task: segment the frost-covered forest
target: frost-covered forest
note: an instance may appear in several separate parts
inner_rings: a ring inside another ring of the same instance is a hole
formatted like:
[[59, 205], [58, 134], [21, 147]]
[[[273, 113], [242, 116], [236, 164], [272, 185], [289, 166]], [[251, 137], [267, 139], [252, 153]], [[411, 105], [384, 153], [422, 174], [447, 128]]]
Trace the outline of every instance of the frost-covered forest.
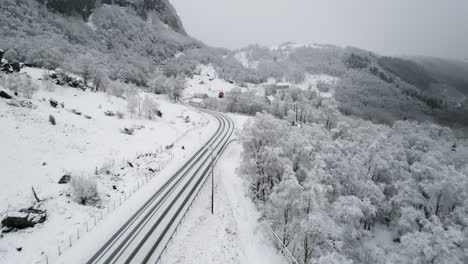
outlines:
[[[88, 71], [98, 78], [118, 79], [144, 86], [153, 78], [157, 69], [162, 62], [174, 57], [177, 53], [188, 49], [202, 47], [202, 43], [184, 34], [183, 28], [178, 31], [173, 30], [164, 22], [164, 18], [173, 15], [172, 19], [178, 19], [176, 14], [165, 13], [159, 14], [157, 9], [146, 9], [144, 16], [139, 8], [141, 0], [117, 1], [115, 5], [104, 4], [111, 1], [76, 1], [72, 0], [62, 1], [14, 0], [5, 0], [1, 2], [0, 31], [0, 46], [5, 52], [5, 59], [22, 62], [32, 66], [43, 67], [53, 70], [59, 67], [73, 73], [85, 76]], [[95, 3], [94, 9], [89, 17], [84, 17], [78, 14], [87, 2]]]
[[430, 123], [420, 123], [413, 121], [397, 121], [391, 126], [374, 124], [370, 122], [337, 114], [334, 125], [330, 127], [318, 114], [309, 124], [298, 127], [267, 114], [258, 114], [254, 120], [246, 126], [242, 140], [244, 147], [242, 173], [249, 182], [249, 192], [267, 219], [271, 220], [276, 231], [280, 235], [283, 242], [301, 263], [462, 263], [466, 257], [466, 234], [468, 211], [467, 202], [468, 196], [468, 140], [458, 140], [451, 129]]

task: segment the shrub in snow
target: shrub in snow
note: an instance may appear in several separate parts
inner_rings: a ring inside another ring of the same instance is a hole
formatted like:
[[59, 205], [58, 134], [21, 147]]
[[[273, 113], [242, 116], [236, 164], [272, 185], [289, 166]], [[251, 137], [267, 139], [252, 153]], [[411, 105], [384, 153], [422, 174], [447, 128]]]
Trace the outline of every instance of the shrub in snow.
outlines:
[[325, 92], [325, 93], [330, 91], [331, 89], [331, 85], [328, 83], [323, 81], [319, 81], [317, 84], [317, 89], [321, 92]]
[[104, 114], [107, 116], [115, 116], [116, 115], [113, 111], [107, 110], [109, 111], [105, 111]]
[[124, 134], [129, 135], [133, 135], [134, 133], [134, 129], [132, 128], [124, 128], [120, 131]]
[[54, 125], [55, 126], [56, 125], [56, 121], [54, 116], [50, 115], [49, 116], [49, 120], [50, 124]]
[[120, 112], [117, 112], [116, 114], [118, 119], [123, 119], [124, 117], [124, 113]]
[[115, 167], [115, 160], [113, 159], [106, 159], [101, 168], [96, 167], [95, 175], [103, 174], [104, 173], [109, 175], [114, 167]]
[[95, 177], [88, 177], [76, 175], [73, 175], [70, 181], [71, 186], [72, 190], [72, 195], [76, 202], [82, 205], [94, 205], [98, 203], [100, 199], [99, 196], [96, 179]]

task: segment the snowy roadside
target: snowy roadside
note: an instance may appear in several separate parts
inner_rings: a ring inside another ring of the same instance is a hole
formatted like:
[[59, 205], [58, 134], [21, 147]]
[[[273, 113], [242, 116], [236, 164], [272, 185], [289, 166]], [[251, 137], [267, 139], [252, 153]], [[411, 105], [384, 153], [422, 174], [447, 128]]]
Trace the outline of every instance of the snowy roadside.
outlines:
[[[208, 133], [200, 133], [200, 131], [192, 131], [178, 141], [174, 147], [178, 153], [179, 159], [174, 159], [160, 174], [145, 185], [120, 207], [116, 209], [113, 213], [107, 216], [100, 222], [96, 226], [95, 230], [88, 234], [83, 238], [78, 241], [62, 255], [56, 258], [54, 263], [61, 263], [65, 264], [78, 263], [85, 263], [99, 247], [103, 245], [145, 202], [149, 200], [152, 195], [185, 163], [212, 135]], [[216, 128], [217, 124], [213, 119], [210, 123], [211, 132]], [[181, 146], [185, 146], [185, 150], [181, 150]], [[200, 140], [192, 140], [197, 138]]]
[[[142, 93], [142, 96], [149, 96], [159, 104], [164, 117], [151, 120], [131, 116], [127, 109], [127, 101], [101, 92], [96, 93], [62, 86], [52, 85], [52, 89], [45, 89], [43, 82], [38, 79], [42, 76], [42, 69], [25, 68], [25, 71], [40, 88], [30, 101], [37, 107], [32, 109], [8, 105], [6, 100], [0, 99], [0, 138], [2, 138], [2, 148], [0, 152], [0, 184], [2, 188], [0, 195], [0, 216], [2, 217], [15, 211], [35, 205], [47, 211], [47, 218], [45, 222], [34, 227], [0, 235], [0, 263], [46, 263], [46, 255], [51, 262], [68, 247], [71, 237], [73, 248], [77, 245], [76, 239], [85, 240], [92, 233], [108, 232], [110, 228], [120, 222], [115, 219], [125, 220], [134, 208], [163, 183], [168, 176], [207, 140], [218, 126], [217, 122], [212, 118], [179, 104], [172, 103], [163, 96]], [[84, 206], [77, 203], [74, 199], [70, 184], [58, 184], [59, 179], [66, 174], [96, 177], [100, 200], [97, 206]], [[121, 130], [127, 127], [138, 127], [133, 135], [122, 134]], [[49, 105], [49, 97], [65, 105], [54, 108]], [[106, 116], [105, 111], [122, 112], [125, 117]], [[42, 203], [36, 203], [30, 187], [34, 187]], [[49, 122], [49, 115], [54, 115], [57, 123], [53, 126]], [[104, 218], [94, 227], [94, 218], [100, 219], [101, 212]], [[174, 148], [166, 151], [164, 147], [174, 142]], [[190, 116], [190, 123], [184, 120], [184, 116]], [[164, 171], [158, 172], [161, 167], [166, 167]]]
[[[207, 263], [240, 263], [245, 264], [258, 263], [285, 264], [285, 260], [275, 248], [264, 228], [258, 221], [260, 215], [250, 198], [246, 196], [244, 181], [237, 174], [237, 169], [240, 163], [242, 148], [239, 142], [233, 142], [225, 151], [215, 168], [215, 213], [211, 216], [211, 185], [209, 181], [202, 190], [193, 207], [187, 216], [162, 259], [163, 263], [179, 263], [184, 264]], [[249, 118], [231, 115], [237, 124], [244, 122]]]

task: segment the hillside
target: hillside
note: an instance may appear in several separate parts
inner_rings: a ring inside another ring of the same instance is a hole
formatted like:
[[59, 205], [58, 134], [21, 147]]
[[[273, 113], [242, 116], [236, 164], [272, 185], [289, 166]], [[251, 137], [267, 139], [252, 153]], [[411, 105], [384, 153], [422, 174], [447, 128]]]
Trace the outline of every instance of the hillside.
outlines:
[[414, 61], [419, 64], [429, 73], [434, 76], [438, 79], [444, 84], [448, 85], [452, 90], [454, 89], [458, 92], [468, 96], [468, 61], [457, 61], [438, 58], [428, 57], [411, 57], [409, 59]]
[[[246, 105], [229, 109], [243, 109], [244, 113], [253, 114], [260, 109], [264, 110], [270, 107], [265, 101], [265, 96], [271, 95], [277, 97], [277, 103], [288, 105], [281, 116], [294, 109], [294, 102], [304, 97], [309, 101], [315, 97], [332, 97], [341, 113], [366, 119], [379, 124], [392, 124], [398, 120], [430, 121], [453, 127], [467, 127], [468, 99], [466, 92], [466, 68], [463, 63], [439, 60], [439, 63], [425, 63], [421, 60], [383, 56], [367, 51], [350, 47], [345, 48], [328, 45], [303, 45], [291, 43], [286, 43], [277, 47], [250, 46], [236, 51], [207, 51], [203, 49], [189, 52], [186, 55], [170, 61], [163, 69], [170, 76], [177, 72], [196, 73], [199, 64], [210, 65], [214, 68], [218, 77], [241, 88], [248, 99], [239, 101], [235, 98], [236, 103]], [[297, 88], [291, 98], [285, 97], [281, 90], [276, 89], [276, 83], [287, 82], [290, 88]], [[227, 99], [233, 98], [239, 95], [228, 95]], [[221, 107], [225, 109], [229, 104], [224, 103]], [[214, 85], [208, 83], [206, 90]], [[247, 93], [258, 95], [253, 97]], [[197, 85], [192, 82], [190, 86]], [[202, 93], [198, 88], [198, 93]]]
[[[0, 240], [0, 263], [46, 263], [44, 258], [47, 254], [50, 261], [57, 256], [57, 246], [65, 253], [71, 239], [76, 243], [76, 232], [80, 232], [83, 238], [86, 229], [94, 229], [93, 220], [114, 211], [144, 184], [156, 189], [162, 185], [169, 174], [163, 170], [166, 166], [177, 167], [209, 137], [217, 123], [199, 112], [185, 106], [171, 102], [167, 96], [143, 92], [130, 85], [125, 85], [126, 99], [102, 92], [96, 92], [58, 85], [43, 78], [47, 70], [27, 67], [22, 69], [23, 75], [0, 75], [0, 91], [12, 95], [10, 99], [0, 98], [0, 136], [3, 140], [0, 156], [0, 181], [2, 189], [0, 193], [0, 216], [3, 221], [5, 216], [22, 216], [21, 209], [33, 208], [39, 212], [45, 212], [46, 218], [34, 228], [13, 231], [2, 224]], [[31, 94], [26, 97], [21, 91], [27, 86], [31, 88]], [[20, 84], [21, 90], [17, 91], [14, 84]], [[40, 201], [35, 200], [31, 187]], [[165, 149], [172, 144], [174, 149]], [[161, 112], [161, 116], [156, 115], [157, 110]], [[189, 115], [189, 122], [183, 119]], [[20, 95], [14, 96], [13, 90]]]
[[32, 66], [54, 69], [59, 67], [81, 75], [91, 71], [95, 81], [109, 78], [113, 80], [120, 79], [140, 85], [146, 85], [160, 64], [187, 49], [203, 46], [200, 42], [188, 36], [174, 9], [167, 0], [146, 1], [141, 0], [117, 1], [101, 1], [91, 0], [85, 1], [63, 0], [38, 1], [34, 0], [4, 0], [0, 12], [0, 46], [5, 52], [5, 58], [12, 61], [20, 61]]
[[139, 16], [146, 20], [151, 16], [151, 13], [156, 13], [159, 20], [167, 25], [173, 30], [181, 34], [186, 35], [185, 30], [173, 6], [166, 0], [116, 0], [118, 1], [110, 0], [84, 0], [80, 1], [74, 0], [36, 0], [45, 6], [50, 10], [58, 12], [63, 14], [70, 15], [80, 14], [84, 20], [88, 21], [93, 12], [98, 8], [104, 4], [111, 5], [117, 5], [121, 7], [130, 7], [134, 8]]

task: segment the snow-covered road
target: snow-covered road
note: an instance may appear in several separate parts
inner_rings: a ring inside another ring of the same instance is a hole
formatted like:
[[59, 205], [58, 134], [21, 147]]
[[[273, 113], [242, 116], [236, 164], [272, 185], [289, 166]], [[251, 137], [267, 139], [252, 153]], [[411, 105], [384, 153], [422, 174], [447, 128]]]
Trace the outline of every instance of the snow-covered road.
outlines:
[[[212, 114], [219, 122], [219, 127], [211, 139], [160, 188], [138, 210], [109, 238], [98, 248], [91, 251], [92, 256], [87, 257], [88, 250], [81, 251], [82, 255], [70, 254], [59, 261], [63, 263], [156, 263], [160, 255], [178, 224], [190, 206], [191, 202], [206, 179], [211, 168], [212, 154], [210, 149], [213, 150], [214, 155], [218, 155], [229, 140], [234, 130], [233, 122], [222, 114]], [[77, 253], [81, 250], [73, 250]]]
[[244, 181], [237, 175], [237, 169], [240, 163], [242, 147], [238, 142], [233, 142], [225, 151], [215, 168], [215, 213], [211, 216], [211, 184], [206, 184], [202, 190], [192, 210], [184, 221], [182, 226], [167, 251], [163, 256], [162, 263], [194, 264], [199, 263], [209, 264], [227, 263], [258, 264], [263, 263], [274, 264], [286, 263], [284, 258], [275, 248], [272, 242], [268, 239], [268, 235], [262, 225], [257, 221], [260, 215], [251, 199], [245, 195]]

